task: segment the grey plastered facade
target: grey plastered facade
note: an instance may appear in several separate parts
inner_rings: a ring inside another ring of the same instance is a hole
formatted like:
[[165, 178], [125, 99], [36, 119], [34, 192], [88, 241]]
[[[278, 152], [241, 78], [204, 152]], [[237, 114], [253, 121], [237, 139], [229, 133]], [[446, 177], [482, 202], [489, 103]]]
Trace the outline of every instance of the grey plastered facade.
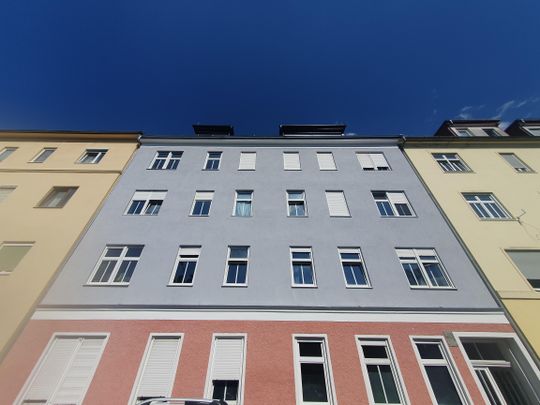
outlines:
[[[498, 306], [400, 150], [398, 138], [235, 138], [146, 138], [142, 139], [140, 148], [93, 223], [42, 302], [42, 307], [183, 308], [302, 308], [367, 310], [372, 309], [478, 311], [499, 311]], [[395, 252], [395, 248], [434, 248], [456, 288], [451, 290], [429, 289], [412, 290]], [[86, 284], [107, 244], [144, 244], [140, 260], [128, 286], [91, 286]], [[337, 247], [360, 247], [372, 288], [362, 289], [346, 288]], [[230, 245], [250, 245], [247, 287], [223, 287], [227, 250]], [[193, 286], [168, 286], [180, 245], [198, 245], [202, 247]], [[410, 218], [384, 218], [380, 216], [371, 194], [372, 190], [404, 191], [416, 214]], [[292, 287], [290, 252], [291, 247], [312, 247], [317, 288]], [[136, 190], [167, 190], [167, 195], [158, 216], [124, 216], [127, 206]], [[343, 190], [352, 217], [330, 217], [325, 196], [325, 190]], [[308, 214], [306, 218], [287, 217], [286, 190], [305, 190]], [[156, 151], [184, 151], [178, 170], [148, 170]], [[355, 152], [383, 152], [392, 171], [362, 171]], [[232, 216], [235, 190], [253, 190], [253, 216], [246, 218]], [[189, 216], [196, 190], [214, 190], [214, 197], [208, 218]], [[332, 151], [338, 171], [320, 171], [315, 155], [319, 152]], [[238, 171], [240, 151], [257, 152], [256, 171]], [[300, 152], [301, 171], [284, 171], [282, 155], [284, 151]], [[208, 150], [223, 152], [219, 171], [202, 171]]]

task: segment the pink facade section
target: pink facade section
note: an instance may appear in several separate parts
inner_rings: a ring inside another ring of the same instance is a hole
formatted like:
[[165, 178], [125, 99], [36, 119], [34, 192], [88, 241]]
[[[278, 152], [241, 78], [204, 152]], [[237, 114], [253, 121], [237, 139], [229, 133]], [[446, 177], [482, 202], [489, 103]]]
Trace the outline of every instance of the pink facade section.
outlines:
[[[31, 320], [0, 367], [0, 404], [12, 404], [55, 333], [85, 334], [90, 333], [108, 333], [109, 338], [91, 384], [85, 398], [84, 404], [127, 404], [130, 397], [149, 337], [153, 333], [183, 333], [182, 347], [172, 393], [176, 397], [203, 397], [213, 335], [221, 333], [241, 333], [246, 335], [246, 356], [244, 394], [244, 404], [296, 404], [294, 372], [293, 335], [326, 335], [336, 395], [338, 403], [368, 403], [368, 394], [361, 368], [355, 335], [384, 335], [390, 338], [410, 401], [414, 404], [429, 404], [431, 400], [411, 342], [410, 336], [442, 336], [446, 332], [514, 332], [508, 324], [348, 322], [238, 321], [195, 321], [111, 320], [57, 321]], [[473, 403], [484, 403], [481, 394], [459, 348], [449, 347], [456, 366], [467, 388]]]

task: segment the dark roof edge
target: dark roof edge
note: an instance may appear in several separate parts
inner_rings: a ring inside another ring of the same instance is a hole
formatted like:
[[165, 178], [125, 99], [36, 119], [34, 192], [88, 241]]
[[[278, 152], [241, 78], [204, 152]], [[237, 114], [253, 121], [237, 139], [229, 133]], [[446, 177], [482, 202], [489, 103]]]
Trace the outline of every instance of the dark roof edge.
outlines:
[[108, 140], [115, 141], [138, 141], [141, 137], [143, 133], [142, 131], [85, 131], [63, 130], [10, 130], [0, 129], [0, 140], [6, 141], [9, 140], [19, 141], [26, 140], [44, 140], [42, 139], [69, 141], [92, 140], [97, 140], [104, 141]]
[[489, 145], [498, 146], [506, 146], [516, 144], [523, 146], [529, 146], [540, 147], [540, 138], [530, 137], [487, 137], [469, 137], [439, 136], [437, 137], [403, 137], [403, 145], [412, 147], [414, 146], [423, 147], [427, 145], [447, 146], [458, 145], [489, 146]]

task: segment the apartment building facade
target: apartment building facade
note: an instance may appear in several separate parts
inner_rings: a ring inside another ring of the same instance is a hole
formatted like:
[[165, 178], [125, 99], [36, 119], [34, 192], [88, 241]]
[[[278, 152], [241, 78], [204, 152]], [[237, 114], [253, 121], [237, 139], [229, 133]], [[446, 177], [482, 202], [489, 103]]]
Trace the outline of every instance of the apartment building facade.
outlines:
[[[520, 120], [513, 123], [507, 133], [498, 128], [498, 121], [446, 121], [433, 138], [408, 139], [405, 145], [405, 152], [454, 228], [461, 238], [536, 353], [540, 355], [540, 326], [537, 319], [540, 308], [540, 174], [540, 139], [535, 132], [538, 121], [527, 122]], [[497, 136], [485, 137], [480, 131], [497, 131]]]
[[103, 133], [0, 131], [0, 324], [0, 359], [34, 309], [54, 274], [65, 259], [129, 161], [137, 146], [138, 133]]
[[200, 397], [224, 399], [230, 404], [336, 404], [340, 403], [475, 404], [489, 401], [492, 395], [533, 404], [540, 394], [538, 370], [495, 300], [402, 153], [399, 138], [364, 138], [343, 136], [343, 127], [281, 127], [281, 137], [234, 137], [230, 128], [198, 128], [200, 137], [143, 137], [134, 159], [0, 368], [0, 390], [9, 401], [19, 404], [41, 401], [98, 404], [136, 404], [150, 397]]

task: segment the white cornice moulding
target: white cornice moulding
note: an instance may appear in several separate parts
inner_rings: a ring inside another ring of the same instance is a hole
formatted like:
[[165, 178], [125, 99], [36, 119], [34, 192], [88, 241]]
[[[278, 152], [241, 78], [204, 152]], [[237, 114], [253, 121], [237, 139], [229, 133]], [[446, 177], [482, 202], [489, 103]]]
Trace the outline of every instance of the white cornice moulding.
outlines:
[[464, 323], [487, 324], [510, 324], [503, 312], [444, 312], [408, 311], [404, 312], [396, 311], [307, 311], [277, 310], [233, 310], [229, 309], [220, 311], [164, 309], [148, 310], [137, 310], [133, 309], [115, 310], [107, 309], [95, 310], [66, 310], [38, 309], [32, 316], [32, 320], [196, 320], [219, 321], [227, 320], [234, 321], [285, 321], [308, 322], [374, 322], [417, 323]]

